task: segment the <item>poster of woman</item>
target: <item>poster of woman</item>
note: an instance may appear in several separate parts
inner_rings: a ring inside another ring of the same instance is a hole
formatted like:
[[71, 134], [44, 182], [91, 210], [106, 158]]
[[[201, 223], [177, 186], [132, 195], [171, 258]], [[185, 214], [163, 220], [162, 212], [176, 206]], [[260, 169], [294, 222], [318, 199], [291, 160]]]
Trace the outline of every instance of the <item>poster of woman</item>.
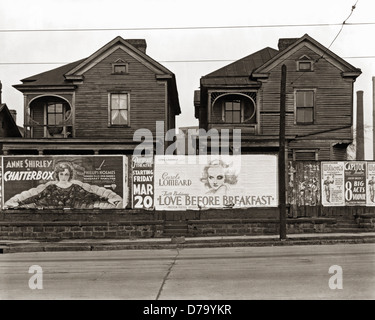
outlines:
[[73, 208], [85, 209], [98, 208], [104, 209], [123, 208], [127, 205], [127, 190], [124, 182], [126, 171], [126, 159], [122, 156], [46, 156], [12, 157], [3, 157], [4, 178], [3, 203], [3, 209], [30, 208], [46, 208], [50, 209]]
[[177, 210], [233, 207], [237, 208], [258, 207], [278, 207], [277, 160], [277, 156], [271, 155], [215, 156], [155, 156], [155, 210]]

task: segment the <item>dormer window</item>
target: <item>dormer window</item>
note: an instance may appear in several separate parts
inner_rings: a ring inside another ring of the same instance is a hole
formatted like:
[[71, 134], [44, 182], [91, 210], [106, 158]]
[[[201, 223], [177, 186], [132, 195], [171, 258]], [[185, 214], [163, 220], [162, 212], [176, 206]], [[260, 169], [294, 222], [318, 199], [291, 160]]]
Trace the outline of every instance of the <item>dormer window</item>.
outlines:
[[313, 71], [313, 60], [307, 56], [305, 55], [301, 57], [300, 58], [297, 62], [297, 71], [307, 72], [308, 71]]
[[122, 60], [123, 59], [119, 59], [112, 63], [112, 74], [128, 74], [128, 63]]

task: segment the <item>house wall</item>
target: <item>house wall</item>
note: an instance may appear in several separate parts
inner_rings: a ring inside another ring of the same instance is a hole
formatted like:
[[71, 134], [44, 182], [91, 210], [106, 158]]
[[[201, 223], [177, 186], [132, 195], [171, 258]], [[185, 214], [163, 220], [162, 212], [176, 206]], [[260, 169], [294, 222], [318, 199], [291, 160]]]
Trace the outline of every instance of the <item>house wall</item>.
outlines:
[[0, 115], [0, 137], [19, 137], [19, 133], [11, 124], [10, 120], [7, 115], [3, 112], [1, 112]]
[[[305, 135], [313, 133], [318, 133], [329, 129], [347, 127], [336, 131], [326, 132], [314, 135], [313, 139], [351, 139], [352, 110], [353, 94], [353, 81], [342, 78], [341, 71], [335, 66], [325, 60], [309, 48], [305, 47], [293, 54], [283, 62], [287, 67], [286, 108], [286, 135]], [[278, 135], [280, 100], [281, 70], [281, 63], [271, 70], [268, 80], [262, 84], [261, 115], [261, 134], [266, 135]], [[310, 125], [294, 125], [295, 109], [294, 89], [308, 88], [316, 89], [316, 104], [314, 124]], [[296, 71], [297, 67], [296, 61], [303, 55], [307, 55], [313, 60], [320, 60], [314, 63], [314, 72], [304, 72]]]
[[[140, 128], [146, 128], [155, 133], [156, 121], [165, 121], [165, 104], [166, 95], [165, 84], [157, 81], [153, 72], [134, 58], [129, 55], [122, 50], [118, 49], [84, 74], [84, 82], [76, 89], [75, 104], [76, 107], [75, 116], [76, 138], [113, 138], [132, 139], [134, 131]], [[108, 127], [108, 92], [117, 90], [120, 91], [126, 91], [130, 93], [130, 127]], [[117, 59], [121, 59], [129, 63], [129, 73], [118, 75], [112, 74], [112, 65]]]
[[7, 117], [3, 114], [5, 113], [0, 113], [0, 137], [8, 137], [11, 129], [7, 120]]

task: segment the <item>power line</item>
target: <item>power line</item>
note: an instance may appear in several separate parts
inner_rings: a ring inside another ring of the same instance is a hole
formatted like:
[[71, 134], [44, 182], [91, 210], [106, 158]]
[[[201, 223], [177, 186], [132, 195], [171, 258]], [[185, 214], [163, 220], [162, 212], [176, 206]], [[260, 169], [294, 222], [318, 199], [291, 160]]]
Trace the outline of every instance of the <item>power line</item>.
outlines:
[[[160, 31], [165, 30], [193, 30], [216, 29], [235, 29], [258, 28], [281, 28], [304, 27], [320, 27], [335, 26], [342, 25], [342, 23], [318, 23], [316, 24], [286, 24], [264, 25], [256, 25], [234, 26], [205, 26], [168, 27], [150, 27], [128, 28], [78, 28], [56, 29], [0, 29], [0, 33], [7, 33], [30, 32], [87, 32], [110, 31], [152, 31], [156, 30]], [[349, 26], [370, 25], [375, 25], [375, 22], [360, 22], [358, 23], [345, 23]]]
[[[315, 60], [315, 63], [317, 63], [321, 60], [331, 47], [338, 37], [343, 29], [344, 25], [345, 25], [347, 20], [350, 18], [354, 11], [359, 0], [357, 0], [355, 4], [352, 6], [351, 11], [348, 17], [342, 22], [341, 27], [339, 31], [336, 35], [333, 40], [330, 44], [325, 50], [319, 58]], [[306, 72], [303, 72], [302, 74], [293, 81], [290, 83], [292, 84], [303, 76]]]
[[346, 23], [346, 21], [350, 18], [353, 13], [353, 11], [354, 11], [359, 0], [357, 0], [355, 4], [352, 6], [351, 11], [349, 15], [343, 22], [339, 31], [331, 43], [327, 48], [320, 58], [318, 60], [321, 58], [323, 58], [324, 54], [329, 50], [332, 45], [338, 37], [340, 34], [343, 28]]
[[[157, 61], [160, 63], [204, 63], [209, 62], [207, 63], [214, 62], [234, 62], [238, 60], [234, 59], [198, 59], [196, 60], [171, 60]], [[62, 65], [66, 64], [71, 63], [71, 61], [69, 62], [0, 62], [0, 65], [55, 65]], [[367, 56], [359, 56], [341, 57], [344, 59], [375, 59], [375, 55], [371, 55]]]

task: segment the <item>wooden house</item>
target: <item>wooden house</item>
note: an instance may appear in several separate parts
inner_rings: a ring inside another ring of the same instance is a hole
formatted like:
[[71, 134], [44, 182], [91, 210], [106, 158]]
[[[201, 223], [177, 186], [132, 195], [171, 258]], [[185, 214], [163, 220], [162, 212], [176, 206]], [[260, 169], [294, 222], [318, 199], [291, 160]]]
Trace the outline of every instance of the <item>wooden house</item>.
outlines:
[[278, 50], [267, 47], [202, 77], [200, 81], [200, 90], [194, 94], [195, 117], [199, 119], [199, 126], [205, 130], [216, 129], [220, 132], [221, 129], [241, 129], [241, 153], [264, 152], [276, 152], [279, 147], [281, 73], [282, 65], [286, 65], [286, 109], [285, 116], [286, 140], [289, 160], [346, 160], [347, 148], [353, 140], [353, 84], [362, 71], [353, 66], [306, 34], [300, 38], [279, 39]]
[[22, 139], [3, 140], [3, 154], [130, 154], [139, 143], [133, 137], [136, 130], [142, 128], [150, 130], [155, 140], [156, 122], [161, 120], [164, 124], [164, 133], [175, 127], [175, 117], [181, 113], [180, 109], [175, 76], [172, 72], [146, 54], [146, 41], [142, 39], [130, 39], [126, 40], [121, 37], [117, 37], [88, 57], [40, 74], [35, 75], [22, 80], [22, 84], [14, 85], [24, 96], [24, 125], [27, 135]]
[[17, 126], [15, 117], [16, 111], [14, 110], [9, 110], [9, 109], [6, 104], [0, 103], [0, 137], [3, 138], [11, 137], [20, 138], [22, 137], [22, 132], [21, 128]]

